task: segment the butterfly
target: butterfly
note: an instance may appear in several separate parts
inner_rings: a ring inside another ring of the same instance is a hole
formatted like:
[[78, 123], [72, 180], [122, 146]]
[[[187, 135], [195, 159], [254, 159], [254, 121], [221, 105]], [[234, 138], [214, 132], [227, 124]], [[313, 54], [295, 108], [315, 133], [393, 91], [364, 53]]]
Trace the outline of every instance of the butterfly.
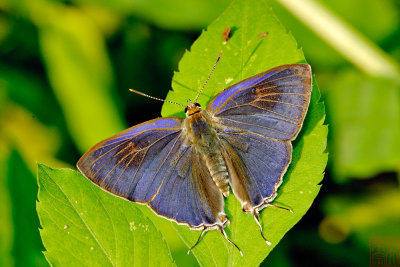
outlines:
[[[309, 105], [312, 86], [311, 67], [307, 64], [290, 64], [279, 66], [246, 79], [225, 89], [212, 99], [203, 110], [197, 100], [207, 81], [193, 102], [189, 102], [185, 108], [186, 118], [174, 117], [164, 117], [151, 120], [132, 127], [97, 144], [82, 156], [77, 165], [78, 169], [95, 184], [113, 194], [134, 202], [145, 204], [151, 208], [156, 214], [196, 230], [203, 230], [196, 243], [189, 251], [197, 245], [205, 232], [212, 229], [218, 229], [230, 243], [240, 250], [238, 246], [228, 239], [224, 229], [230, 220], [224, 211], [224, 197], [228, 196], [231, 188], [236, 198], [241, 202], [243, 211], [253, 215], [266, 242], [259, 219], [259, 213], [265, 206], [277, 206], [271, 203], [277, 195], [277, 190], [291, 161], [292, 148], [291, 141], [295, 139], [301, 128]], [[221, 54], [220, 55], [211, 73], [213, 72]]]

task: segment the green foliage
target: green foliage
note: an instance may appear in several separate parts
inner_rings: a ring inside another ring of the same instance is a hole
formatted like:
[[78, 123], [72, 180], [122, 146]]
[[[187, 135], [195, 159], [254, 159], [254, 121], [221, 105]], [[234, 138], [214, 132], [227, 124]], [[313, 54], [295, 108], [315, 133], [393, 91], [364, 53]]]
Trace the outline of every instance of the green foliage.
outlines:
[[342, 182], [348, 177], [368, 178], [381, 172], [395, 170], [400, 166], [400, 97], [398, 84], [394, 81], [381, 78], [374, 78], [352, 71], [346, 71], [337, 75], [337, 79], [329, 85], [326, 96], [330, 120], [332, 124], [332, 134], [335, 138], [332, 142], [332, 154], [333, 174]]
[[[321, 1], [316, 1], [328, 9], [333, 11], [338, 19], [348, 23], [348, 27], [354, 27], [367, 37], [376, 42], [381, 43], [385, 43], [393, 32], [399, 25], [399, 14], [397, 11], [395, 1], [355, 0], [350, 1], [344, 0], [325, 0]], [[329, 44], [325, 41], [309, 27], [305, 25], [276, 0], [269, 0], [274, 11], [282, 22], [289, 28], [296, 39], [303, 47], [309, 61], [314, 65], [322, 69], [336, 69], [346, 64], [345, 58], [338, 52], [336, 47]], [[365, 23], [372, 20], [375, 23]], [[320, 86], [322, 91], [324, 86]], [[341, 39], [341, 36], [336, 37]]]
[[[399, 15], [396, 10], [395, 1], [386, 1], [378, 2], [374, 0], [355, 0], [351, 1], [343, 0], [326, 0], [326, 4], [337, 13], [341, 14], [342, 17], [361, 32], [373, 40], [378, 42], [382, 42], [386, 38], [399, 26], [400, 22], [398, 19]], [[365, 23], [365, 18], [368, 17], [370, 21], [374, 21], [374, 23]], [[357, 13], [353, 11], [357, 9]]]
[[[312, 194], [306, 198], [311, 200], [320, 179], [320, 172], [313, 174], [306, 167], [315, 168], [309, 162], [319, 161], [308, 157], [310, 150], [316, 150], [315, 157], [327, 157], [321, 153], [323, 145], [312, 139], [327, 128], [321, 125], [323, 119], [322, 104], [317, 104], [318, 92], [314, 87], [312, 103], [303, 130], [294, 144], [295, 149], [293, 163], [285, 178], [276, 203], [294, 209], [294, 214], [268, 207], [261, 212], [265, 235], [276, 246], [260, 266], [321, 266], [328, 262], [333, 266], [366, 266], [369, 259], [368, 239], [372, 236], [399, 236], [399, 142], [399, 85], [394, 81], [381, 79], [388, 64], [398, 70], [400, 59], [400, 6], [397, 0], [376, 1], [372, 0], [267, 0], [277, 17], [296, 39], [298, 46], [284, 30], [273, 23], [259, 31], [259, 23], [271, 22], [270, 9], [251, 8], [223, 14], [226, 25], [219, 19], [201, 37], [185, 57], [172, 85], [179, 94], [170, 92], [169, 99], [186, 103], [188, 99], [193, 99], [209, 73], [220, 50], [224, 51], [216, 71], [200, 100], [203, 106], [219, 91], [240, 79], [282, 63], [304, 62], [303, 54], [294, 47], [301, 47], [317, 78], [327, 110], [329, 165], [318, 200], [296, 226], [277, 243], [281, 236], [304, 212], [301, 195], [296, 194], [300, 182], [309, 183]], [[74, 166], [84, 150], [125, 127], [125, 119], [132, 125], [159, 116], [161, 103], [129, 93], [128, 88], [133, 88], [163, 99], [170, 84], [172, 74], [184, 52], [205, 27], [227, 7], [230, 0], [142, 0], [77, 0], [63, 1], [41, 0], [5, 0], [0, 3], [0, 266], [47, 266], [40, 241], [38, 220], [33, 212], [37, 190], [34, 177], [38, 161], [54, 168]], [[129, 204], [128, 212], [138, 213], [143, 226], [151, 220], [168, 244], [173, 259], [178, 266], [212, 265], [227, 260], [233, 265], [242, 263], [237, 251], [215, 231], [210, 231], [189, 256], [179, 233], [190, 247], [200, 233], [180, 226], [175, 232], [176, 224], [158, 216], [145, 206]], [[232, 223], [226, 229], [229, 237], [239, 244], [245, 253], [244, 259], [256, 254], [249, 262], [257, 265], [271, 248], [262, 243], [254, 219], [242, 213], [234, 195], [224, 201]], [[342, 42], [342, 46], [335, 41], [348, 40], [349, 35], [333, 31], [332, 22], [341, 22], [351, 35], [361, 37], [361, 42]], [[224, 45], [221, 37], [224, 27], [232, 27], [234, 23], [242, 26], [233, 30], [232, 39]], [[84, 190], [98, 190], [83, 177], [71, 171], [65, 171], [72, 173], [71, 177], [82, 181]], [[182, 110], [165, 104], [162, 114], [183, 116]], [[113, 205], [113, 210], [127, 203], [99, 190]], [[360, 54], [370, 63], [353, 65]], [[121, 214], [113, 214], [116, 223], [126, 219]], [[57, 248], [68, 243], [61, 239], [58, 244], [45, 243]], [[60, 236], [51, 232], [46, 238], [57, 240]], [[316, 5], [323, 8], [303, 16]], [[253, 56], [247, 57], [256, 44], [260, 43]], [[264, 31], [270, 34], [260, 39], [255, 37]], [[256, 28], [241, 25], [242, 21], [254, 24]], [[322, 25], [327, 36], [315, 30]], [[242, 63], [241, 56], [251, 58], [247, 64]], [[252, 40], [248, 47], [238, 41]], [[133, 233], [123, 225], [127, 237]], [[240, 18], [244, 11], [253, 15]], [[382, 71], [368, 71], [372, 77], [365, 74], [369, 68]], [[365, 45], [373, 47], [372, 51], [365, 51]], [[282, 223], [280, 216], [292, 221]], [[57, 176], [65, 170], [53, 171]], [[292, 8], [301, 1], [301, 8]], [[60, 234], [66, 234], [62, 224]], [[232, 258], [227, 257], [227, 251], [232, 252]], [[214, 253], [221, 250], [221, 258]], [[50, 249], [47, 255], [57, 252]], [[290, 49], [285, 48], [289, 40]]]
[[74, 2], [81, 2], [85, 3], [92, 2], [96, 4], [100, 4], [123, 14], [134, 14], [142, 19], [147, 20], [162, 28], [177, 29], [199, 29], [206, 26], [208, 24], [220, 14], [229, 3], [229, 0], [192, 0], [188, 1], [176, 0], [171, 0], [167, 1], [161, 0], [132, 1], [126, 0], [119, 0], [113, 1], [101, 0], [97, 1], [93, 0], [74, 0]]
[[[53, 101], [52, 97], [47, 91], [51, 88], [46, 88], [46, 85], [36, 77], [26, 72], [13, 68], [8, 68], [0, 67], [0, 80], [6, 84], [4, 93], [8, 94], [9, 99], [14, 102], [19, 103], [38, 117], [42, 121], [48, 124], [53, 125], [61, 121], [57, 115], [59, 111], [58, 103]], [[46, 103], [47, 110], [43, 109], [43, 103]], [[48, 113], [48, 109], [54, 111]]]
[[123, 129], [125, 125], [121, 119], [114, 101], [110, 92], [113, 80], [109, 59], [106, 53], [103, 37], [95, 25], [78, 10], [66, 8], [62, 10], [56, 6], [49, 8], [46, 16], [57, 16], [58, 19], [40, 21], [39, 39], [45, 64], [47, 68], [50, 81], [59, 102], [63, 109], [69, 130], [81, 151], [85, 151], [93, 144], [93, 140], [101, 140]]
[[[13, 257], [13, 264], [16, 266], [46, 266], [46, 262], [41, 252], [44, 248], [41, 242], [38, 229], [39, 223], [35, 208], [36, 192], [38, 187], [34, 176], [28, 168], [23, 160], [17, 151], [13, 150], [9, 156], [7, 170], [5, 177], [7, 180], [6, 186], [8, 187], [10, 206], [11, 208], [10, 213], [11, 225], [3, 225], [8, 230], [13, 229], [9, 244], [10, 248], [10, 253]], [[7, 215], [1, 218], [2, 223], [7, 223]]]
[[45, 256], [51, 265], [72, 266], [162, 266], [170, 266], [174, 265], [168, 248], [161, 235], [150, 220], [145, 217], [139, 209], [129, 202], [113, 196], [97, 187], [79, 173], [68, 169], [55, 170], [40, 164], [38, 173], [39, 191], [37, 209], [42, 227], [41, 234], [43, 242], [46, 248]]
[[400, 196], [400, 191], [394, 188], [385, 186], [376, 191], [373, 196], [355, 195], [333, 196], [325, 198], [322, 209], [326, 216], [321, 224], [320, 231], [322, 236], [333, 243], [338, 243], [342, 241], [351, 233], [353, 234], [355, 239], [366, 249], [368, 249], [369, 241], [370, 237], [388, 237], [392, 236], [396, 237], [400, 236], [400, 204], [399, 200]]
[[6, 161], [0, 161], [0, 218], [1, 216], [0, 225], [0, 266], [11, 266], [13, 261], [12, 249], [13, 237], [13, 232], [14, 228], [12, 218], [12, 208], [8, 185], [7, 176], [6, 174], [7, 170]]

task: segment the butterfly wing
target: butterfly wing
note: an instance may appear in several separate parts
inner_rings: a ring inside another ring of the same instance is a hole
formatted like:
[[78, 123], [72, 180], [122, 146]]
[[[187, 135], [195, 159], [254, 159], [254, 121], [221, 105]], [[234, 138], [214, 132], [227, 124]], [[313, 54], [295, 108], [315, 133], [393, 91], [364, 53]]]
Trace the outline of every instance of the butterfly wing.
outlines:
[[181, 165], [188, 165], [183, 168], [179, 168], [181, 174], [172, 176], [149, 205], [158, 213], [170, 218], [174, 218], [179, 223], [188, 223], [193, 228], [200, 228], [205, 227], [209, 229], [225, 225], [228, 219], [224, 213], [224, 204], [222, 195], [214, 183], [206, 166], [202, 160], [198, 152], [191, 146], [186, 152], [185, 160], [181, 161]]
[[290, 142], [280, 142], [254, 134], [246, 132], [241, 132], [233, 133], [231, 132], [227, 134], [220, 134], [224, 157], [227, 164], [231, 180], [230, 182], [235, 195], [242, 204], [245, 211], [252, 211], [255, 209], [259, 210], [275, 198], [277, 189], [282, 181], [282, 177], [291, 161], [291, 157], [292, 147]]
[[292, 64], [277, 67], [249, 78], [224, 90], [213, 99], [208, 105], [206, 109], [214, 117], [215, 121], [227, 127], [245, 130], [249, 132], [260, 134], [267, 137], [278, 140], [293, 140], [296, 136], [300, 129], [309, 104], [311, 89], [311, 69], [309, 65], [305, 64]]
[[249, 78], [224, 90], [209, 103], [206, 109], [211, 116], [216, 128], [220, 129], [219, 134], [225, 159], [227, 163], [231, 179], [231, 184], [234, 194], [241, 202], [243, 206], [253, 210], [261, 209], [276, 196], [276, 191], [291, 160], [292, 145], [290, 141], [296, 137], [301, 127], [309, 104], [311, 92], [311, 67], [306, 64], [292, 64], [277, 67]]
[[99, 143], [92, 148], [79, 160], [77, 165], [80, 171], [95, 184], [116, 195], [132, 201], [149, 205], [156, 213], [178, 222], [186, 224], [193, 228], [208, 227], [221, 223], [219, 213], [223, 212], [223, 203], [222, 198], [215, 195], [216, 186], [209, 188], [205, 188], [201, 181], [206, 179], [202, 164], [190, 145], [186, 145], [186, 138], [182, 131], [183, 118], [168, 117], [155, 119], [135, 126]]

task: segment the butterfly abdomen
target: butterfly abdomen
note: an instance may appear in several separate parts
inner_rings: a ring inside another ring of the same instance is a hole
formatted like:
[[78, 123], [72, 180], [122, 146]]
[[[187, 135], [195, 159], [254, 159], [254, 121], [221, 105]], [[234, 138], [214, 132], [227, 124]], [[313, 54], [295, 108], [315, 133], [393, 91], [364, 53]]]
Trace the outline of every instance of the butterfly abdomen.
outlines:
[[229, 175], [227, 171], [226, 165], [222, 155], [221, 152], [217, 151], [219, 152], [210, 153], [206, 155], [205, 154], [205, 159], [207, 167], [210, 172], [212, 179], [219, 189], [224, 196], [228, 196], [229, 194]]
[[198, 152], [202, 155], [211, 176], [215, 184], [224, 196], [229, 196], [229, 176], [225, 161], [220, 150], [220, 147], [217, 135], [215, 130], [212, 126], [212, 122], [209, 120], [206, 112], [200, 110], [198, 106], [192, 107], [187, 111], [188, 117], [186, 121], [186, 130], [188, 134], [188, 138]]

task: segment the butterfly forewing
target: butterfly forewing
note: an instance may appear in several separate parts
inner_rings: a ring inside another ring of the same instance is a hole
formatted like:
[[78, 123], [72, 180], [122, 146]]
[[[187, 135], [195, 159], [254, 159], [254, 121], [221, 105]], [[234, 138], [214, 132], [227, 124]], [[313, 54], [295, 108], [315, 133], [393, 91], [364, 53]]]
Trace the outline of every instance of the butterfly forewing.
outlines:
[[[174, 144], [179, 140], [179, 136], [182, 130], [181, 124], [183, 120], [179, 118], [164, 118], [162, 119], [155, 119], [128, 129], [112, 137], [101, 142], [88, 151], [78, 162], [78, 167], [83, 174], [95, 183], [107, 190], [119, 196], [138, 201], [148, 201], [151, 197], [151, 193], [156, 191], [162, 178], [158, 174], [161, 170], [165, 170], [167, 166], [165, 159], [174, 148]], [[141, 190], [135, 190], [138, 186]]]
[[290, 140], [294, 139], [300, 129], [309, 103], [311, 90], [311, 70], [308, 64], [293, 64], [289, 65], [283, 65], [263, 73], [258, 74], [228, 88], [215, 97], [207, 106], [207, 111], [212, 114], [217, 122], [227, 127], [249, 131], [255, 133], [274, 139], [285, 140]]
[[215, 185], [209, 183], [213, 181], [209, 176], [198, 156], [191, 145], [184, 145], [186, 136], [182, 134], [182, 118], [159, 118], [133, 127], [99, 143], [87, 152], [78, 162], [78, 167], [85, 176], [104, 189], [114, 194], [135, 202], [146, 203], [158, 214], [194, 228], [213, 225], [220, 223], [218, 215], [223, 212], [223, 199]]

